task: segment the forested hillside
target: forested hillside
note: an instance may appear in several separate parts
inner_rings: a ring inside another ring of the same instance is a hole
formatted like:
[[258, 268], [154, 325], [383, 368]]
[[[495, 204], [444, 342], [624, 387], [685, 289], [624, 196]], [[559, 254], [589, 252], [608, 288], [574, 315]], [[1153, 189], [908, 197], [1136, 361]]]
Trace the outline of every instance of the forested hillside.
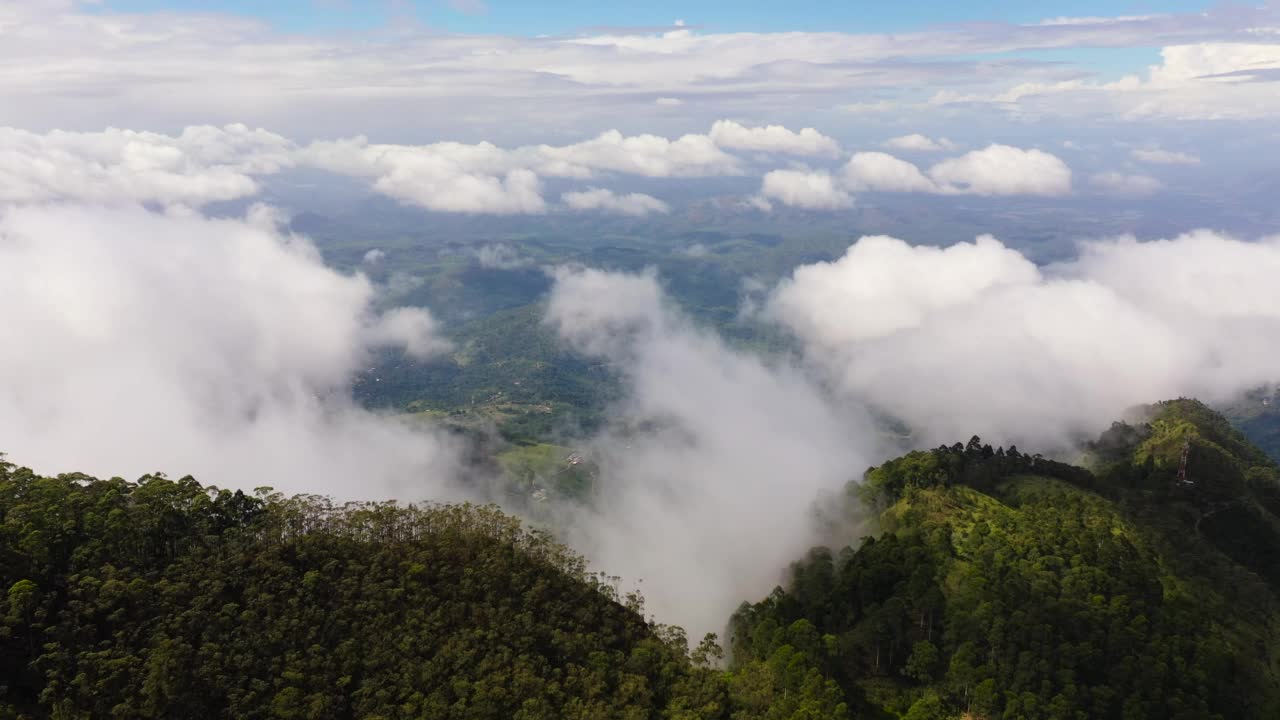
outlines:
[[719, 654], [712, 640], [690, 654], [680, 629], [646, 623], [638, 596], [618, 597], [612, 587], [586, 572], [582, 558], [492, 507], [359, 504], [336, 507], [318, 497], [251, 496], [153, 476], [134, 482], [67, 475], [49, 479], [0, 461], [0, 583], [6, 594], [0, 610], [0, 718], [490, 718], [494, 719], [785, 718], [841, 717], [837, 689], [814, 673], [795, 676], [786, 669], [754, 663], [733, 677], [709, 668]]
[[[945, 718], [1272, 718], [1280, 716], [1280, 660], [1276, 592], [1280, 584], [1277, 468], [1220, 417], [1195, 401], [1176, 401], [1153, 408], [1149, 422], [1136, 426], [1117, 424], [1091, 448], [1095, 472], [983, 444], [980, 440], [908, 455], [871, 470], [853, 492], [882, 510], [883, 535], [835, 553], [818, 548], [793, 566], [790, 585], [755, 605], [745, 605], [732, 620], [731, 644], [735, 664], [794, 653], [838, 683], [854, 709], [868, 717]], [[1186, 448], [1185, 480], [1178, 480]]]
[[1086, 468], [972, 441], [887, 461], [848, 488], [847, 501], [879, 512], [881, 533], [838, 551], [817, 547], [792, 566], [788, 584], [756, 604], [744, 604], [729, 622], [726, 660], [713, 636], [690, 648], [682, 630], [645, 619], [639, 596], [621, 596], [575, 553], [492, 507], [457, 505], [334, 504], [315, 496], [285, 497], [265, 489], [250, 495], [152, 475], [136, 482], [72, 475], [45, 477], [0, 461], [0, 718], [567, 718], [813, 720], [832, 718], [1241, 719], [1280, 717], [1280, 474], [1268, 458], [1218, 415], [1193, 400], [1154, 405], [1142, 424], [1116, 424], [1086, 449]]

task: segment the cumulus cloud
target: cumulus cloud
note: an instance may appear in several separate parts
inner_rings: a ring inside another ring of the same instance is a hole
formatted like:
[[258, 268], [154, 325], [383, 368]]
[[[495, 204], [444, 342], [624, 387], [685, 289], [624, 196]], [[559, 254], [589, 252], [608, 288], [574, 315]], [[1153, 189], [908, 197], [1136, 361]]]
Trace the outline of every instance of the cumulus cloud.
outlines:
[[889, 139], [882, 144], [886, 148], [904, 151], [931, 152], [949, 151], [955, 149], [955, 144], [946, 138], [940, 138], [936, 140], [922, 134], [915, 133]]
[[861, 414], [845, 414], [830, 404], [825, 393], [794, 367], [769, 365], [757, 357], [730, 349], [716, 336], [699, 328], [670, 308], [654, 276], [560, 269], [549, 301], [546, 320], [577, 350], [610, 362], [623, 376], [627, 396], [611, 413], [615, 424], [592, 442], [601, 466], [600, 493], [588, 511], [576, 517], [569, 533], [574, 546], [590, 549], [591, 561], [642, 585], [650, 611], [685, 626], [692, 635], [721, 630], [726, 617], [744, 597], [758, 597], [777, 584], [779, 569], [819, 539], [809, 514], [818, 492], [838, 489], [867, 464], [869, 425]]
[[990, 195], [1062, 195], [1071, 192], [1071, 170], [1061, 159], [1044, 151], [1000, 145], [991, 146], [934, 164], [926, 174], [914, 164], [883, 152], [856, 152], [835, 177], [825, 171], [787, 170], [773, 171], [765, 176], [760, 193], [752, 201], [765, 210], [773, 200], [795, 207], [811, 209], [836, 209], [852, 206], [853, 193], [868, 191]]
[[587, 177], [593, 171], [603, 170], [652, 177], [699, 177], [740, 174], [741, 170], [737, 159], [721, 150], [711, 138], [705, 135], [687, 134], [674, 140], [651, 134], [627, 136], [616, 130], [610, 130], [588, 141], [560, 147], [541, 145], [516, 153], [533, 155], [545, 173], [571, 177]]
[[[581, 142], [557, 146], [543, 144], [504, 148], [489, 142], [463, 143], [449, 141], [418, 145], [374, 143], [364, 136], [315, 141], [301, 148], [283, 136], [241, 125], [189, 127], [177, 136], [114, 129], [90, 133], [51, 132], [44, 134], [0, 127], [0, 202], [17, 203], [72, 200], [122, 204], [141, 203], [194, 206], [252, 196], [260, 190], [256, 178], [295, 165], [368, 180], [373, 190], [403, 202], [438, 212], [501, 214], [541, 214], [548, 209], [541, 190], [543, 177], [583, 179], [618, 174], [660, 178], [684, 178], [743, 174], [740, 159], [724, 151], [710, 135], [688, 134], [672, 139], [650, 134], [627, 136], [613, 129]], [[721, 142], [735, 146], [795, 152], [818, 152], [829, 139], [805, 129], [796, 134], [782, 127], [748, 128], [732, 123], [720, 123], [713, 129]], [[669, 211], [668, 205], [650, 196], [634, 193], [622, 195], [595, 186], [588, 191], [567, 193], [563, 200], [575, 209], [598, 209], [634, 215]]]
[[420, 308], [399, 307], [388, 310], [367, 328], [366, 344], [371, 347], [399, 347], [415, 359], [424, 360], [447, 351], [452, 347], [451, 342], [444, 338], [437, 323], [430, 313]]
[[367, 265], [377, 265], [381, 263], [385, 260], [386, 254], [382, 249], [374, 248], [366, 252], [362, 258], [362, 262]]
[[471, 145], [449, 142], [420, 146], [372, 144], [364, 136], [343, 140], [314, 142], [299, 152], [300, 163], [337, 173], [374, 178], [374, 189], [395, 199], [433, 210], [448, 212], [511, 214], [544, 212], [546, 208], [537, 174], [526, 168], [514, 166], [503, 150], [489, 143]]
[[[374, 179], [374, 189], [398, 200], [437, 211], [506, 214], [534, 214], [546, 211], [539, 177], [590, 178], [606, 172], [653, 177], [698, 177], [741, 174], [739, 159], [722, 151], [707, 135], [686, 134], [674, 140], [650, 134], [627, 136], [613, 129], [586, 141], [562, 146], [540, 145], [506, 149], [487, 142], [472, 144], [445, 142], [422, 145], [374, 144], [362, 136], [342, 140], [314, 142], [297, 153], [299, 163], [338, 173]], [[641, 207], [660, 212], [658, 201], [646, 196], [628, 196], [626, 202], [600, 205], [617, 211], [633, 211]]]
[[803, 128], [798, 133], [779, 125], [772, 125], [761, 127], [747, 127], [731, 120], [719, 120], [713, 124], [710, 133], [711, 140], [721, 147], [729, 149], [804, 155], [837, 155], [841, 151], [838, 142], [812, 128]]
[[[940, 310], [972, 300], [995, 286], [1031, 283], [1039, 277], [1035, 266], [1014, 250], [1008, 249], [991, 236], [980, 237], [973, 244], [958, 244], [948, 248], [914, 247], [892, 237], [871, 235], [856, 242], [839, 261], [798, 267], [789, 280], [778, 288], [770, 302], [770, 314], [798, 332], [800, 336], [821, 341], [830, 350], [918, 325], [923, 317]], [[818, 307], [829, 307], [829, 312], [814, 312]]]
[[609, 189], [592, 188], [585, 191], [566, 192], [562, 196], [562, 201], [570, 208], [576, 210], [596, 210], [638, 217], [654, 213], [670, 213], [670, 205], [649, 195], [640, 193], [616, 194]]
[[1153, 194], [1163, 189], [1164, 185], [1157, 179], [1146, 175], [1136, 174], [1128, 174], [1112, 171], [1094, 174], [1090, 179], [1091, 184], [1101, 192], [1127, 196], [1145, 196]]
[[0, 126], [0, 202], [38, 202], [54, 200], [79, 200], [100, 203], [147, 203], [197, 205], [254, 195], [258, 188], [253, 176], [276, 172], [292, 163], [292, 142], [278, 135], [240, 125], [221, 127], [203, 126], [189, 127], [177, 136], [117, 129], [84, 133], [56, 131], [40, 134]]
[[1077, 260], [1041, 269], [989, 236], [947, 248], [913, 247], [889, 237], [863, 238], [837, 261], [801, 267], [772, 293], [765, 314], [792, 330], [806, 347], [806, 356], [847, 393], [897, 415], [917, 430], [920, 443], [953, 442], [978, 432], [992, 440], [1028, 442], [1043, 448], [1079, 432], [1095, 432], [1133, 405], [1185, 394], [1213, 401], [1276, 379], [1271, 359], [1280, 347], [1280, 238], [1248, 243], [1204, 230], [1168, 240], [1144, 242], [1126, 238], [1085, 243]]
[[379, 316], [373, 312], [374, 290], [362, 276], [344, 276], [327, 268], [307, 240], [280, 232], [271, 213], [256, 210], [247, 219], [207, 219], [191, 213], [160, 214], [133, 207], [91, 207], [65, 203], [0, 209], [0, 263], [8, 277], [0, 286], [0, 322], [11, 342], [0, 343], [0, 436], [11, 458], [45, 472], [79, 471], [133, 477], [159, 469], [227, 487], [274, 486], [284, 491], [329, 493], [341, 497], [444, 497], [458, 457], [447, 438], [358, 408], [350, 398], [349, 385], [377, 347], [396, 346], [423, 357], [446, 347], [426, 311], [402, 308]]
[[476, 251], [476, 256], [480, 266], [489, 269], [511, 270], [526, 266], [530, 263], [529, 259], [521, 256], [515, 248], [505, 243], [491, 243], [483, 246]]
[[938, 187], [913, 164], [882, 152], [861, 152], [855, 154], [843, 168], [843, 179], [850, 189], [856, 191], [931, 192], [938, 192]]
[[959, 157], [942, 161], [929, 169], [929, 176], [947, 191], [983, 195], [1063, 195], [1071, 192], [1071, 170], [1061, 159], [1049, 153], [1035, 149], [1023, 149], [1005, 145], [993, 144], [984, 149], [972, 151]]
[[853, 196], [839, 185], [839, 181], [826, 171], [786, 170], [774, 170], [764, 176], [756, 206], [766, 210], [770, 209], [770, 201], [778, 201], [788, 206], [806, 209], [825, 210], [850, 208], [853, 204]]
[[1150, 164], [1169, 165], [1198, 165], [1200, 161], [1199, 157], [1191, 154], [1154, 148], [1136, 148], [1130, 151], [1130, 155], [1134, 160]]

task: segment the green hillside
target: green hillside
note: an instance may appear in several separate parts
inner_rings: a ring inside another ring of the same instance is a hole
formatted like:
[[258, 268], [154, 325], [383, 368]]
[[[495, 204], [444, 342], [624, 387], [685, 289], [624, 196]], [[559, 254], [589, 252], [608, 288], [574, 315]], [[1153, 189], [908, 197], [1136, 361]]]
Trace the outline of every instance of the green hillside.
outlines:
[[[713, 635], [691, 650], [682, 630], [646, 619], [638, 595], [619, 597], [607, 578], [587, 572], [584, 559], [489, 505], [334, 504], [316, 496], [284, 497], [267, 489], [248, 495], [150, 475], [136, 482], [68, 475], [49, 478], [0, 461], [0, 718], [337, 718], [770, 720], [999, 718], [1037, 720], [1260, 719], [1280, 716], [1280, 470], [1224, 418], [1194, 400], [1152, 405], [1141, 424], [1115, 424], [1085, 449], [1085, 468], [979, 441], [912, 453], [871, 469], [845, 493], [849, 505], [876, 511], [880, 533], [839, 551], [816, 547], [791, 567], [789, 583], [728, 619], [727, 661]], [[496, 468], [527, 487], [568, 496], [580, 489], [570, 470], [589, 461], [565, 447], [514, 444], [499, 457]]]
[[[690, 656], [682, 631], [645, 622], [637, 596], [623, 598], [586, 571], [581, 558], [491, 507], [358, 504], [336, 507], [317, 497], [248, 496], [154, 476], [135, 483], [73, 475], [47, 478], [0, 461], [0, 584], [6, 592], [0, 611], [0, 718], [423, 718], [494, 719], [789, 718], [771, 703], [768, 716], [751, 708], [785, 685], [767, 668], [739, 681], [707, 667], [717, 654], [711, 641]], [[819, 708], [820, 716], [838, 708], [821, 704], [835, 689], [819, 682], [812, 698], [793, 691], [788, 702]]]
[[[731, 645], [735, 663], [793, 653], [837, 683], [857, 713], [867, 717], [944, 718], [1280, 718], [1280, 619], [1277, 615], [1278, 572], [1277, 469], [1222, 418], [1195, 401], [1175, 401], [1150, 408], [1149, 422], [1136, 426], [1117, 424], [1092, 447], [1093, 472], [979, 442], [914, 453], [871, 470], [853, 491], [881, 510], [882, 535], [836, 553], [818, 548], [793, 566], [790, 584], [759, 603], [743, 606], [732, 620]], [[1188, 447], [1187, 482], [1177, 481], [1184, 445]]]
[[1267, 453], [1274, 460], [1280, 463], [1280, 387], [1271, 386], [1259, 388], [1246, 393], [1235, 401], [1222, 408], [1222, 413], [1260, 449]]

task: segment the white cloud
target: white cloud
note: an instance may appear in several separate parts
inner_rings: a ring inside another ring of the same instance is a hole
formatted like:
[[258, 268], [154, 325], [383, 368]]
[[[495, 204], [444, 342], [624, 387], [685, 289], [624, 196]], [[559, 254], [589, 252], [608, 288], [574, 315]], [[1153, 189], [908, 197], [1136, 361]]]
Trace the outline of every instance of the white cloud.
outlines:
[[982, 195], [1063, 195], [1071, 192], [1071, 170], [1062, 160], [1049, 153], [1034, 149], [1022, 149], [1005, 145], [993, 144], [984, 149], [969, 152], [959, 157], [942, 161], [929, 169], [929, 176], [946, 191]]
[[545, 211], [545, 203], [540, 193], [540, 182], [537, 174], [528, 169], [515, 166], [507, 152], [489, 143], [470, 145], [450, 142], [421, 146], [370, 144], [364, 136], [350, 139], [312, 143], [298, 153], [299, 162], [333, 172], [375, 178], [374, 189], [395, 199], [436, 211], [501, 214], [540, 213]]
[[544, 145], [516, 151], [517, 155], [532, 154], [543, 172], [570, 177], [583, 177], [600, 170], [652, 177], [698, 177], [740, 174], [741, 170], [737, 159], [721, 150], [711, 138], [705, 135], [687, 134], [675, 140], [649, 134], [626, 136], [616, 130], [610, 130], [590, 140], [562, 147]]
[[882, 144], [887, 148], [905, 151], [930, 152], [949, 151], [955, 149], [955, 144], [946, 138], [940, 138], [936, 140], [924, 135], [916, 133], [897, 137], [887, 140]]
[[655, 100], [655, 104], [659, 106], [676, 107], [683, 105], [685, 103], [678, 98], [670, 97], [660, 97]]
[[861, 152], [855, 154], [843, 168], [843, 179], [851, 190], [858, 191], [928, 192], [938, 192], [938, 187], [913, 164], [882, 152]]
[[352, 401], [348, 387], [375, 347], [397, 345], [421, 357], [446, 346], [425, 310], [401, 309], [380, 316], [373, 314], [374, 290], [362, 275], [346, 276], [327, 269], [308, 241], [279, 232], [270, 213], [257, 211], [245, 220], [210, 220], [188, 213], [164, 215], [134, 208], [57, 204], [0, 209], [0, 261], [7, 278], [0, 286], [0, 323], [17, 342], [0, 343], [0, 437], [12, 459], [45, 472], [77, 471], [133, 477], [159, 469], [227, 487], [271, 485], [288, 492], [329, 493], [341, 497], [444, 497], [458, 458], [447, 438], [361, 409]]
[[292, 142], [278, 135], [237, 124], [220, 128], [208, 126], [189, 127], [177, 136], [117, 129], [82, 133], [56, 131], [40, 134], [0, 126], [0, 202], [34, 202], [54, 200], [81, 200], [102, 203], [149, 203], [197, 205], [254, 195], [258, 187], [252, 176], [273, 173], [291, 164]]
[[777, 201], [792, 207], [817, 210], [843, 209], [853, 206], [853, 196], [840, 186], [836, 178], [826, 171], [784, 170], [774, 170], [764, 175], [759, 197], [761, 201], [757, 206], [765, 210], [769, 209], [769, 200]]
[[1274, 80], [1280, 73], [1280, 43], [1232, 42], [1203, 42], [1168, 46], [1161, 49], [1162, 64], [1149, 67], [1144, 77], [1137, 73], [1104, 84], [1081, 79], [1048, 82], [1039, 80], [1015, 83], [1003, 91], [966, 93], [949, 90], [936, 91], [929, 104], [933, 106], [980, 103], [992, 104], [1016, 116], [1029, 119], [1072, 118], [1083, 115], [1124, 121], [1181, 120], [1254, 120], [1270, 118], [1280, 111], [1280, 94], [1266, 91], [1257, 81]]
[[836, 491], [873, 456], [864, 442], [874, 436], [861, 413], [846, 415], [829, 403], [827, 394], [794, 368], [770, 366], [755, 356], [729, 349], [717, 336], [699, 329], [671, 309], [653, 276], [561, 269], [548, 304], [547, 320], [572, 347], [610, 362], [622, 375], [626, 397], [609, 413], [615, 423], [591, 443], [601, 466], [598, 497], [569, 527], [572, 545], [589, 549], [592, 562], [642, 586], [649, 611], [685, 627], [693, 637], [722, 630], [724, 619], [746, 597], [760, 596], [778, 583], [778, 569], [821, 539], [811, 519], [812, 503], [820, 491]]
[[668, 204], [649, 195], [638, 193], [619, 195], [607, 189], [592, 188], [585, 191], [567, 192], [562, 195], [562, 201], [570, 208], [576, 210], [598, 210], [637, 217], [655, 213], [667, 213], [671, 211]]
[[1091, 184], [1101, 192], [1129, 196], [1144, 196], [1153, 194], [1164, 188], [1163, 183], [1152, 177], [1139, 174], [1128, 174], [1112, 171], [1094, 174], [1090, 179]]
[[812, 209], [833, 209], [851, 207], [855, 192], [919, 192], [945, 194], [1009, 195], [1061, 195], [1071, 192], [1071, 171], [1064, 162], [1052, 154], [1032, 149], [1028, 150], [1002, 145], [992, 146], [939, 162], [930, 168], [927, 176], [914, 164], [882, 152], [856, 152], [835, 177], [826, 171], [778, 170], [766, 174], [759, 195], [751, 202], [764, 211], [770, 209], [770, 201], [778, 201], [790, 206]]
[[511, 270], [526, 266], [531, 263], [529, 259], [521, 256], [515, 248], [505, 243], [491, 243], [483, 246], [476, 251], [476, 257], [481, 267], [492, 269]]
[[386, 254], [383, 250], [375, 248], [369, 250], [363, 255], [362, 262], [368, 265], [377, 265], [381, 263], [385, 260]]
[[399, 347], [415, 359], [424, 360], [447, 351], [452, 347], [451, 343], [442, 336], [438, 324], [430, 313], [420, 308], [399, 307], [386, 311], [368, 328], [366, 339], [368, 345], [372, 347]]
[[[334, 135], [352, 131], [445, 134], [444, 128], [465, 128], [507, 141], [523, 132], [567, 127], [610, 127], [621, 113], [669, 114], [653, 98], [679, 98], [709, 114], [700, 121], [762, 110], [833, 109], [845, 103], [848, 112], [902, 109], [942, 87], [989, 99], [1007, 88], [1031, 83], [1051, 88], [1064, 77], [1061, 66], [985, 59], [993, 54], [1077, 47], [1164, 47], [1164, 59], [1140, 93], [1061, 110], [1115, 116], [1170, 114], [1216, 117], [1265, 117], [1277, 108], [1267, 94], [1227, 78], [1204, 81], [1201, 76], [1275, 69], [1276, 47], [1255, 30], [1274, 25], [1274, 12], [1264, 8], [1237, 8], [1099, 22], [1089, 18], [1043, 24], [988, 23], [892, 33], [791, 32], [700, 33], [686, 27], [659, 33], [624, 31], [568, 38], [443, 34], [424, 27], [401, 27], [381, 32], [308, 34], [278, 31], [257, 20], [196, 12], [126, 13], [74, 3], [6, 3], [1, 11], [0, 87], [5, 123], [26, 127], [80, 126], [174, 127], [193, 123], [241, 120], [309, 137]], [[510, 110], [516, 102], [521, 123], [510, 123]], [[849, 97], [875, 98], [849, 104]]]
[[982, 236], [973, 243], [963, 243], [944, 248], [911, 246], [888, 236], [865, 236], [857, 242], [839, 260], [796, 267], [790, 279], [779, 286], [770, 301], [769, 314], [805, 338], [825, 345], [824, 351], [835, 351], [852, 343], [889, 334], [919, 325], [924, 317], [951, 306], [969, 302], [995, 287], [1033, 282], [1040, 277], [1034, 264], [990, 236]]
[[1077, 432], [1093, 433], [1134, 405], [1182, 395], [1214, 400], [1276, 379], [1272, 359], [1280, 348], [1280, 238], [1250, 243], [1203, 231], [1165, 241], [1139, 242], [1131, 238], [1085, 243], [1077, 260], [1041, 269], [990, 237], [944, 249], [913, 247], [889, 238], [863, 238], [838, 261], [799, 268], [774, 293], [767, 313], [794, 331], [805, 344], [807, 356], [849, 394], [897, 414], [918, 430], [921, 444], [962, 440], [977, 432], [993, 440], [1051, 444]]
[[[1224, 86], [1249, 80], [1252, 73], [1280, 67], [1280, 43], [1222, 43], [1204, 42], [1193, 44], [1172, 46], [1162, 49], [1162, 64], [1151, 68], [1150, 83], [1158, 87], [1179, 87], [1198, 82], [1202, 84]], [[1257, 100], [1264, 99], [1261, 93]]]
[[714, 123], [710, 132], [710, 139], [720, 147], [729, 149], [807, 155], [837, 155], [840, 151], [839, 145], [835, 140], [820, 133], [812, 128], [803, 128], [798, 133], [779, 125], [772, 125], [761, 127], [746, 127], [731, 120], [719, 120]]
[[[540, 145], [506, 149], [487, 142], [472, 144], [445, 142], [422, 145], [373, 144], [362, 136], [347, 139], [312, 143], [298, 153], [298, 162], [334, 172], [375, 179], [373, 189], [399, 200], [437, 211], [508, 214], [533, 214], [545, 212], [547, 206], [541, 195], [540, 177], [590, 178], [602, 173], [618, 173], [652, 177], [694, 177], [741, 174], [738, 159], [717, 147], [707, 135], [688, 134], [674, 140], [650, 134], [627, 136], [613, 129], [587, 141], [562, 146]], [[627, 196], [632, 199], [614, 209], [647, 207], [649, 211], [660, 211], [656, 200]]]
[[[366, 179], [373, 190], [403, 202], [439, 212], [502, 214], [540, 214], [548, 209], [542, 194], [542, 177], [594, 178], [618, 173], [660, 178], [742, 175], [741, 161], [718, 146], [709, 135], [687, 134], [674, 140], [651, 134], [627, 136], [613, 129], [583, 142], [557, 146], [543, 144], [504, 148], [492, 143], [439, 142], [423, 145], [375, 144], [363, 136], [313, 142], [301, 148], [283, 136], [238, 125], [190, 127], [177, 136], [112, 129], [97, 133], [33, 132], [0, 127], [0, 202], [82, 201], [196, 206], [251, 196], [260, 190], [256, 177], [296, 165]], [[797, 134], [779, 126], [750, 128], [720, 122], [714, 129], [721, 141], [731, 145], [798, 152], [820, 151], [830, 139], [804, 130]], [[621, 195], [599, 187], [565, 194], [565, 202], [575, 209], [601, 209], [633, 215], [670, 211], [666, 203], [639, 193]]]
[[1150, 164], [1171, 165], [1197, 165], [1201, 162], [1197, 156], [1186, 153], [1165, 150], [1157, 148], [1137, 148], [1130, 151], [1130, 155], [1134, 160]]

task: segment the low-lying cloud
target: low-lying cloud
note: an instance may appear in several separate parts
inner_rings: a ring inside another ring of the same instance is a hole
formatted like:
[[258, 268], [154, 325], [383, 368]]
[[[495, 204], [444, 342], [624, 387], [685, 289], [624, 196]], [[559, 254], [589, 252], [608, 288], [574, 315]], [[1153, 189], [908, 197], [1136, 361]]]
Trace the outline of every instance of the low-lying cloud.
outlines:
[[714, 123], [708, 136], [720, 147], [729, 149], [804, 155], [838, 155], [840, 151], [839, 143], [834, 139], [824, 135], [813, 128], [802, 128], [798, 133], [778, 124], [759, 127], [747, 127], [734, 121], [722, 120]]
[[872, 151], [855, 153], [836, 175], [824, 170], [778, 170], [765, 175], [757, 201], [762, 208], [768, 208], [767, 201], [777, 201], [790, 206], [809, 209], [840, 209], [852, 206], [854, 192], [912, 192], [951, 195], [1012, 196], [1062, 196], [1072, 192], [1072, 173], [1067, 164], [1055, 155], [1039, 150], [993, 144], [987, 147], [937, 162], [925, 172], [913, 163], [884, 152]]
[[80, 471], [133, 478], [152, 470], [194, 475], [203, 482], [246, 489], [266, 484], [287, 492], [326, 493], [342, 498], [447, 497], [457, 457], [448, 438], [362, 409], [351, 400], [349, 385], [377, 348], [398, 347], [421, 359], [447, 348], [428, 312], [403, 307], [378, 316], [373, 311], [375, 290], [363, 276], [344, 276], [326, 267], [308, 241], [282, 232], [273, 213], [257, 208], [245, 219], [208, 219], [185, 212], [162, 214], [138, 208], [63, 204], [0, 208], [0, 263], [8, 278], [0, 286], [0, 321], [8, 341], [0, 344], [0, 451], [43, 472]]
[[764, 176], [757, 204], [761, 209], [771, 209], [771, 201], [777, 201], [787, 206], [813, 210], [828, 210], [850, 208], [853, 204], [853, 196], [839, 185], [839, 180], [826, 171], [776, 170], [768, 173]]
[[772, 293], [764, 314], [791, 330], [804, 345], [806, 356], [852, 399], [867, 402], [908, 422], [922, 444], [956, 441], [977, 433], [992, 440], [1026, 442], [1042, 448], [1097, 431], [1134, 405], [1185, 395], [1214, 401], [1277, 379], [1273, 359], [1280, 347], [1280, 237], [1250, 243], [1204, 230], [1166, 240], [1140, 242], [1131, 237], [1083, 243], [1077, 260], [1041, 268], [990, 236], [944, 248], [914, 247], [891, 237], [863, 237], [839, 260], [800, 267]]
[[594, 508], [576, 517], [569, 534], [574, 545], [587, 551], [593, 563], [640, 585], [651, 609], [661, 619], [682, 624], [692, 635], [721, 630], [727, 617], [743, 599], [763, 595], [779, 582], [779, 569], [820, 539], [810, 513], [820, 491], [837, 490], [860, 473], [872, 456], [870, 424], [860, 412], [833, 406], [819, 386], [795, 367], [769, 364], [757, 356], [729, 349], [715, 334], [698, 328], [669, 305], [654, 275], [560, 269], [550, 299], [546, 319], [574, 349], [611, 362], [622, 374], [627, 396], [611, 413], [615, 424], [592, 442], [603, 472]]
[[585, 191], [566, 192], [560, 198], [569, 208], [580, 211], [593, 210], [636, 217], [640, 217], [654, 213], [665, 214], [670, 212], [670, 205], [650, 195], [639, 193], [616, 194], [611, 190], [600, 188], [591, 188]]
[[1163, 189], [1164, 185], [1157, 179], [1148, 175], [1136, 174], [1131, 174], [1109, 171], [1093, 175], [1090, 179], [1090, 183], [1098, 190], [1103, 193], [1134, 197], [1151, 195]]
[[116, 129], [87, 133], [55, 131], [43, 135], [0, 126], [0, 203], [18, 203], [73, 199], [97, 203], [152, 203], [196, 206], [254, 195], [259, 190], [253, 176], [273, 173], [292, 164], [292, 143], [283, 137], [261, 130], [252, 130], [241, 124], [222, 127], [192, 126], [176, 136]]
[[1188, 153], [1167, 150], [1159, 148], [1137, 148], [1130, 151], [1130, 156], [1135, 160], [1144, 163], [1162, 165], [1198, 165], [1200, 161], [1199, 157]]
[[890, 149], [902, 151], [927, 152], [933, 152], [950, 151], [956, 149], [956, 144], [945, 138], [934, 139], [919, 133], [914, 133], [892, 138], [884, 142], [883, 146]]

